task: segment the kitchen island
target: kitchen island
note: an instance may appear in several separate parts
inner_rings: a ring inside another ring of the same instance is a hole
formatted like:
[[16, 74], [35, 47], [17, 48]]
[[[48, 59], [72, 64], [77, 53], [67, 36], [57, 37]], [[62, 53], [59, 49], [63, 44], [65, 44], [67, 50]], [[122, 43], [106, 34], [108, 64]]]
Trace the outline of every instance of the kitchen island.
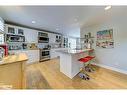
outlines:
[[1, 62], [0, 60], [0, 89], [21, 89], [26, 87], [25, 84], [26, 84], [25, 80], [26, 82], [25, 77], [25, 72], [24, 74], [25, 70], [25, 64], [28, 59], [26, 55], [27, 54], [21, 53], [20, 54], [12, 55], [10, 55], [6, 57], [5, 56]]
[[88, 55], [90, 50], [93, 50], [91, 49], [78, 50], [74, 49], [67, 49], [65, 50], [58, 50], [55, 52], [59, 52], [60, 58], [60, 72], [64, 73], [65, 75], [72, 79], [72, 78], [80, 72], [80, 68], [84, 65], [82, 64], [77, 60]]

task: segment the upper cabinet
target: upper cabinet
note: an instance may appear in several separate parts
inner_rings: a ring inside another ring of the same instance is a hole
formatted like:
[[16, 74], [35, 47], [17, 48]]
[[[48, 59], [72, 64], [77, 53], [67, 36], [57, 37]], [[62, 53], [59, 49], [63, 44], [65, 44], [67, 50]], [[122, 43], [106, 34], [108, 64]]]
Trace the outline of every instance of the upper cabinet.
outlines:
[[62, 35], [52, 33], [48, 33], [49, 39], [49, 43], [61, 43], [62, 39]]
[[[53, 33], [48, 33], [44, 31], [41, 31], [28, 28], [21, 27], [13, 25], [7, 24], [5, 24], [5, 31], [7, 35], [11, 35], [18, 36], [16, 35], [20, 36], [24, 36], [25, 37], [25, 41], [22, 42], [31, 43], [38, 43], [39, 40], [39, 42], [42, 41], [42, 43], [46, 43], [44, 42], [51, 44], [61, 44], [62, 40], [62, 35]], [[48, 34], [46, 35], [40, 35], [39, 37], [38, 33], [44, 34]]]
[[49, 43], [55, 43], [55, 38], [56, 34], [50, 33], [48, 33], [49, 41]]
[[56, 34], [55, 41], [57, 43], [61, 43], [62, 41], [62, 36], [58, 34]]
[[3, 33], [4, 31], [4, 21], [0, 16], [0, 32]]
[[7, 34], [16, 34], [16, 28], [14, 27], [8, 26], [7, 29]]
[[24, 35], [24, 28], [12, 25], [6, 24], [5, 29], [6, 34], [19, 35]]
[[36, 30], [25, 28], [24, 27], [24, 30], [25, 40], [26, 38], [25, 42], [30, 43], [38, 43], [38, 31]]
[[24, 35], [24, 29], [18, 28], [17, 30], [17, 34], [20, 35]]
[[5, 30], [6, 34], [14, 35], [18, 35], [26, 37], [25, 38], [25, 42], [28, 43], [38, 43], [38, 31], [33, 29], [25, 28], [13, 25], [7, 24], [6, 23]]

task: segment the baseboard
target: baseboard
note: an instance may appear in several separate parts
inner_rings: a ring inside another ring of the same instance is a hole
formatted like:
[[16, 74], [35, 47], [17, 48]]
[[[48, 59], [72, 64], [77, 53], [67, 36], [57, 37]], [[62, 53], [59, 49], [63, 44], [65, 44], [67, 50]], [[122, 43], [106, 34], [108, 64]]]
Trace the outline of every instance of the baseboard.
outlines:
[[108, 69], [115, 71], [120, 73], [127, 74], [127, 71], [116, 68], [108, 66], [102, 64], [98, 64], [94, 63], [95, 65]]

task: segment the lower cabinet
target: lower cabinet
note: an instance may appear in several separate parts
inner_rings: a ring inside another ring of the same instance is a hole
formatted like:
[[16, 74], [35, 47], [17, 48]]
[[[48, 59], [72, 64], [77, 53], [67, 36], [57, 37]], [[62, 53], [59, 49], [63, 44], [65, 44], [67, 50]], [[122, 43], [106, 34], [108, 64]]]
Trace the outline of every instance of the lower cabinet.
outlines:
[[59, 52], [56, 51], [59, 50], [66, 50], [68, 48], [58, 48], [54, 49], [51, 49], [50, 51], [50, 55], [51, 59], [56, 58], [60, 56]]
[[59, 53], [54, 50], [50, 50], [50, 55], [51, 59], [56, 58], [59, 56]]
[[28, 59], [27, 64], [31, 64], [35, 62], [38, 62], [40, 57], [39, 58], [40, 54], [39, 56], [39, 50], [12, 50], [14, 51], [9, 51], [9, 53], [13, 53], [16, 54], [21, 53], [25, 53], [28, 57]]
[[40, 61], [39, 60], [39, 50], [28, 50], [23, 52], [26, 53], [29, 59], [28, 59], [27, 63], [30, 64], [36, 62]]

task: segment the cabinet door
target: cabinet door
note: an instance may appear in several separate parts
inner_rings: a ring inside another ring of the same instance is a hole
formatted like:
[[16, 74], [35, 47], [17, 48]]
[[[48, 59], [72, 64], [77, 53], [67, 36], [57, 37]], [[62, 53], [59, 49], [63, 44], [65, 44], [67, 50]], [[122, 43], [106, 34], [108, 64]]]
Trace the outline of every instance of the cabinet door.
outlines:
[[56, 33], [56, 37], [55, 42], [57, 43], [61, 43], [62, 40], [61, 37], [62, 39], [61, 35], [57, 34]]
[[38, 62], [39, 60], [39, 50], [29, 50], [31, 53], [30, 57], [32, 62]]
[[50, 33], [48, 33], [49, 39], [49, 43], [55, 43], [56, 38], [56, 34]]
[[50, 55], [51, 59], [59, 57], [59, 53], [57, 52], [53, 49], [50, 50]]
[[3, 34], [4, 30], [4, 21], [0, 16], [0, 32], [2, 32]]
[[8, 34], [16, 34], [16, 27], [12, 26], [8, 26], [6, 27], [7, 29], [6, 30]]
[[24, 30], [24, 34], [26, 39], [25, 42], [30, 43], [38, 43], [38, 32], [35, 30], [25, 28]]
[[7, 34], [11, 34], [20, 35], [24, 35], [24, 28], [17, 26], [6, 24], [5, 26], [5, 30]]
[[24, 30], [20, 28], [17, 29], [17, 34], [20, 35], [24, 35]]
[[29, 64], [39, 61], [39, 50], [27, 50], [22, 52], [26, 53], [27, 57], [28, 55], [28, 59], [27, 63]]

